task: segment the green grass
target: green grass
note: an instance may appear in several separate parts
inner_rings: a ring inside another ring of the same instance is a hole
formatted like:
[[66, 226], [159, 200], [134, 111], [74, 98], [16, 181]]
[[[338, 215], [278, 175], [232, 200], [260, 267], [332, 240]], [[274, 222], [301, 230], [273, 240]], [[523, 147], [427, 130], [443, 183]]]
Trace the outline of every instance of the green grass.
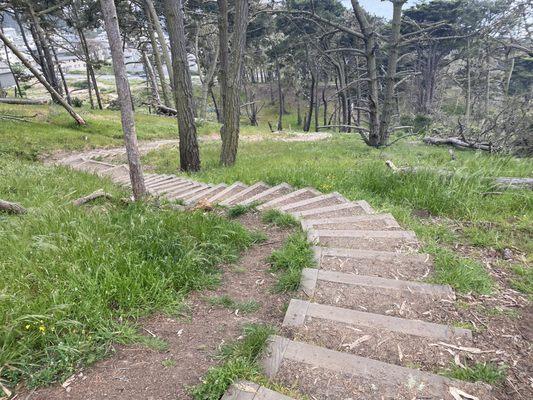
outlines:
[[191, 213], [162, 210], [145, 203], [127, 205], [117, 202], [102, 202], [80, 207], [72, 206], [72, 200], [101, 187], [118, 199], [126, 195], [108, 182], [91, 175], [60, 168], [48, 167], [4, 155], [0, 160], [0, 198], [21, 203], [29, 212], [21, 216], [0, 215], [0, 343], [0, 378], [13, 386], [23, 379], [30, 388], [63, 379], [76, 369], [104, 356], [109, 351], [111, 342], [123, 343], [141, 339], [135, 324], [136, 319], [156, 311], [178, 312], [186, 292], [214, 286], [219, 280], [219, 264], [237, 261], [240, 252], [253, 243], [253, 236], [239, 225], [213, 214]]
[[[453, 246], [459, 243], [480, 248], [514, 248], [526, 254], [533, 254], [533, 193], [525, 190], [511, 190], [496, 194], [491, 182], [491, 177], [508, 176], [529, 176], [533, 167], [533, 160], [469, 151], [455, 151], [456, 160], [451, 160], [446, 148], [436, 147], [413, 143], [400, 142], [389, 148], [379, 150], [369, 148], [355, 135], [335, 135], [333, 139], [317, 142], [291, 143], [266, 141], [240, 144], [237, 163], [228, 169], [218, 166], [219, 144], [205, 143], [201, 146], [203, 170], [194, 175], [195, 179], [215, 183], [240, 181], [249, 184], [261, 181], [274, 185], [286, 182], [297, 188], [312, 186], [326, 193], [336, 191], [353, 200], [365, 199], [378, 211], [392, 213], [405, 228], [414, 230], [441, 267], [436, 278], [464, 292], [486, 293], [490, 291], [489, 276], [480, 263], [460, 257], [452, 258], [448, 254], [437, 250], [443, 248], [453, 251]], [[170, 149], [147, 154], [145, 161], [165, 173], [176, 170], [178, 163]], [[425, 167], [423, 172], [412, 174], [395, 174], [386, 167], [385, 162], [389, 159], [399, 166]], [[455, 176], [446, 177], [430, 171], [440, 169], [455, 171]], [[431, 218], [425, 219], [412, 214], [419, 209], [430, 213]], [[454, 279], [463, 272], [468, 276], [455, 283]]]
[[262, 214], [262, 222], [270, 224], [277, 226], [281, 228], [290, 228], [298, 226], [299, 222], [292, 215], [285, 213], [281, 212], [278, 210], [271, 209], [266, 211]]
[[224, 296], [212, 297], [207, 300], [211, 305], [224, 307], [234, 311], [237, 310], [243, 314], [248, 314], [253, 313], [259, 310], [261, 306], [259, 303], [254, 300], [250, 300], [241, 302], [235, 300], [227, 295], [222, 295]]
[[281, 249], [273, 252], [269, 258], [273, 270], [281, 273], [274, 289], [279, 292], [287, 292], [297, 290], [300, 282], [301, 274], [303, 268], [310, 268], [315, 264], [312, 251], [305, 235], [301, 232], [297, 232], [288, 238]]
[[218, 400], [232, 383], [239, 379], [252, 380], [260, 378], [260, 368], [257, 361], [265, 347], [268, 337], [275, 332], [271, 327], [264, 325], [254, 324], [245, 326], [243, 338], [223, 348], [219, 356], [221, 361], [220, 365], [210, 368], [200, 385], [196, 386], [191, 392], [194, 399], [199, 400]]
[[517, 278], [511, 279], [511, 285], [513, 288], [530, 296], [533, 296], [533, 268], [530, 266], [513, 266], [512, 269]]
[[238, 204], [231, 207], [227, 209], [227, 216], [230, 218], [236, 218], [249, 212], [253, 211], [257, 207], [257, 203], [250, 203], [252, 204], [242, 205]]
[[462, 368], [458, 366], [454, 365], [443, 371], [441, 374], [448, 377], [460, 380], [474, 382], [479, 382], [479, 381], [494, 385], [500, 383], [505, 379], [506, 373], [506, 366], [498, 366], [492, 363], [476, 363], [472, 366], [465, 365], [466, 368]]

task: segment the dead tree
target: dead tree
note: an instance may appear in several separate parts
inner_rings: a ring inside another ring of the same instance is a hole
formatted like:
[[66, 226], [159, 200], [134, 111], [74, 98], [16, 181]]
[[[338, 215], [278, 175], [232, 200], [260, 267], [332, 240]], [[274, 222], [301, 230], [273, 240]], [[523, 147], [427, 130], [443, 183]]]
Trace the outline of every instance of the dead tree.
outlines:
[[172, 55], [173, 77], [173, 88], [176, 107], [179, 131], [180, 169], [183, 171], [200, 171], [200, 159], [194, 114], [193, 90], [187, 55], [184, 21], [183, 0], [165, 0], [165, 11]]
[[135, 200], [141, 199], [146, 192], [137, 141], [130, 88], [124, 61], [124, 57], [117, 15], [114, 0], [100, 0], [102, 10], [107, 34], [112, 57], [118, 97], [121, 113], [121, 119], [125, 142], [126, 151], [128, 160], [130, 177], [133, 193]]
[[85, 122], [81, 116], [76, 113], [72, 107], [68, 103], [54, 88], [46, 79], [24, 56], [7, 38], [0, 30], [0, 39], [13, 53], [24, 65], [33, 75], [48, 91], [56, 102], [63, 106], [67, 111], [75, 120], [79, 125], [85, 125]]

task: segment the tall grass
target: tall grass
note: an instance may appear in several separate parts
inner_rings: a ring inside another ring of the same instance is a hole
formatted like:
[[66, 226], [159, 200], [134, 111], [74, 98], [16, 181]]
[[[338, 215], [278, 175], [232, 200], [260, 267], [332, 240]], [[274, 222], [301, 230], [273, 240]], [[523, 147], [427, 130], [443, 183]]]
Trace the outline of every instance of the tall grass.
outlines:
[[240, 251], [252, 243], [252, 236], [241, 226], [211, 214], [162, 211], [144, 203], [124, 205], [119, 202], [88, 207], [74, 207], [69, 201], [103, 186], [118, 198], [123, 194], [98, 178], [58, 168], [49, 168], [5, 157], [0, 162], [0, 198], [20, 202], [30, 209], [27, 215], [19, 216], [0, 216], [0, 350], [0, 378], [14, 384], [23, 379], [31, 386], [48, 383], [70, 374], [78, 366], [92, 362], [107, 352], [111, 342], [125, 342], [139, 339], [134, 325], [137, 318], [156, 311], [176, 312], [186, 292], [211, 286], [218, 281], [218, 263], [236, 261]]

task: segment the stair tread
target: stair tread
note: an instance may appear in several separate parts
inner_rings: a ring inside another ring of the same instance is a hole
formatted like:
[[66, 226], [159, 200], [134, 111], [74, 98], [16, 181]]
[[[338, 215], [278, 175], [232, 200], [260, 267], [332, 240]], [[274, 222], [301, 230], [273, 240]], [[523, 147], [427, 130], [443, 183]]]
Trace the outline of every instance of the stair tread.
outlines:
[[263, 366], [268, 376], [287, 386], [294, 387], [304, 393], [323, 399], [345, 399], [349, 398], [366, 399], [382, 398], [387, 399], [408, 399], [417, 398], [454, 400], [449, 391], [451, 387], [458, 388], [484, 399], [489, 398], [490, 386], [483, 384], [474, 384], [455, 380], [431, 373], [392, 364], [355, 355], [337, 351], [306, 343], [292, 340], [274, 335], [269, 340], [267, 355], [263, 360]]
[[279, 211], [291, 212], [302, 211], [315, 208], [320, 207], [330, 206], [338, 204], [348, 203], [349, 201], [342, 196], [338, 193], [334, 192], [334, 193], [325, 194], [317, 196], [307, 199], [292, 203], [287, 204], [278, 208]]
[[241, 182], [234, 182], [233, 184], [229, 186], [224, 190], [211, 197], [207, 199], [208, 202], [213, 203], [218, 203], [233, 195], [233, 194], [241, 191], [247, 189], [245, 188], [249, 187]]
[[285, 183], [281, 183], [281, 184], [274, 186], [269, 189], [255, 195], [245, 200], [238, 203], [242, 205], [247, 205], [256, 202], [266, 203], [272, 199], [279, 196], [279, 193], [283, 193], [280, 195], [284, 195], [290, 193], [293, 189], [289, 184]]
[[244, 381], [240, 381], [231, 385], [223, 396], [221, 400], [293, 400], [292, 398], [264, 387], [252, 382]]
[[246, 200], [249, 197], [255, 196], [257, 194], [269, 189], [269, 186], [262, 182], [258, 182], [245, 189], [227, 198], [218, 204], [225, 206], [229, 206], [237, 204], [240, 201]]
[[314, 208], [308, 210], [291, 212], [292, 215], [301, 219], [311, 219], [331, 217], [336, 217], [356, 215], [367, 214], [372, 214], [374, 211], [366, 201], [354, 201], [352, 202], [339, 204], [330, 206]]
[[300, 189], [279, 197], [273, 199], [269, 202], [265, 203], [258, 207], [259, 210], [266, 210], [272, 208], [278, 208], [283, 206], [286, 204], [292, 203], [300, 201], [318, 196], [322, 194], [315, 189], [310, 187], [305, 187], [307, 188]]
[[302, 229], [306, 230], [310, 229], [321, 230], [329, 230], [333, 229], [338, 230], [381, 230], [400, 229], [400, 226], [391, 214], [377, 214], [359, 215], [340, 217], [309, 219], [305, 219], [301, 221]]

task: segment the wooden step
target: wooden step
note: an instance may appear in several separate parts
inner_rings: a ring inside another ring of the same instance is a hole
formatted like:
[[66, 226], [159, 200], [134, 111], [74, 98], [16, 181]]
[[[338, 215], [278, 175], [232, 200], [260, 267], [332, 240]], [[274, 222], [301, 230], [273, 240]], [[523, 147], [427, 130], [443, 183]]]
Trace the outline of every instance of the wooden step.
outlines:
[[192, 181], [179, 177], [175, 177], [168, 180], [161, 181], [154, 183], [150, 183], [145, 186], [151, 190], [161, 190], [174, 185], [178, 183], [185, 183], [190, 182]]
[[286, 183], [282, 183], [262, 192], [255, 195], [245, 200], [240, 202], [239, 204], [244, 205], [248, 205], [254, 203], [265, 203], [277, 197], [285, 195], [289, 193], [293, 190], [291, 186]]
[[313, 246], [314, 256], [317, 264], [321, 269], [335, 271], [388, 278], [410, 280], [422, 280], [428, 277], [432, 270], [433, 265], [431, 257], [427, 254], [390, 252], [391, 251], [380, 251], [357, 249], [358, 250], [350, 249]]
[[177, 178], [173, 175], [156, 175], [152, 177], [149, 177], [151, 178], [145, 180], [145, 186], [148, 187], [155, 184]]
[[224, 190], [207, 199], [208, 203], [216, 204], [230, 197], [239, 192], [249, 187], [241, 182], [236, 182], [234, 183]]
[[182, 194], [179, 198], [185, 202], [186, 205], [188, 200], [198, 195], [200, 195], [207, 192], [212, 189], [214, 185], [212, 184], [207, 184], [207, 186], [201, 189], [193, 189], [189, 192]]
[[101, 175], [110, 178], [112, 181], [117, 183], [120, 179], [124, 178], [128, 180], [130, 179], [128, 166], [127, 166], [123, 164], [122, 165], [118, 165], [108, 169], [102, 172]]
[[277, 383], [294, 388], [312, 398], [321, 399], [352, 399], [365, 400], [388, 399], [405, 400], [409, 399], [454, 400], [450, 390], [459, 389], [483, 399], [490, 399], [490, 387], [484, 384], [475, 384], [454, 380], [435, 374], [392, 364], [293, 340], [274, 335], [270, 337], [266, 355], [262, 364], [266, 374]]
[[419, 248], [419, 243], [414, 232], [401, 230], [391, 231], [347, 230], [317, 230], [311, 229], [306, 232], [310, 243], [326, 247], [330, 247], [360, 249], [367, 249], [385, 251], [404, 250], [406, 251]]
[[190, 198], [185, 201], [186, 206], [187, 205], [192, 205], [196, 203], [206, 199], [206, 198], [211, 197], [227, 188], [227, 184], [222, 183], [212, 187], [206, 191], [205, 192], [201, 192]]
[[302, 273], [300, 287], [300, 291], [305, 298], [320, 303], [357, 310], [399, 317], [420, 319], [428, 321], [448, 323], [455, 313], [454, 303], [455, 295], [451, 287], [444, 285], [435, 285], [424, 283], [360, 275], [306, 268]]
[[185, 181], [173, 180], [163, 186], [160, 186], [155, 188], [147, 187], [147, 191], [160, 195], [167, 193], [173, 193], [188, 188], [195, 187], [198, 183], [191, 181]]
[[244, 381], [240, 381], [231, 385], [223, 396], [221, 400], [293, 400], [292, 398], [271, 390], [252, 382]]
[[297, 202], [315, 197], [321, 195], [321, 193], [315, 189], [309, 187], [294, 191], [290, 193], [277, 197], [259, 206], [257, 210], [265, 210], [273, 208], [277, 209], [285, 205]]
[[301, 220], [302, 229], [307, 230], [311, 228], [317, 230], [389, 230], [395, 230], [400, 229], [400, 226], [391, 214], [370, 214], [368, 215], [361, 215], [332, 218], [310, 219]]
[[[469, 330], [446, 325], [369, 313], [293, 299], [290, 303], [283, 324], [283, 333], [291, 339], [388, 363], [408, 367], [416, 365], [417, 369], [431, 372], [445, 369], [455, 362], [454, 355], [459, 354], [461, 358], [476, 359], [475, 355], [456, 349], [463, 348], [467, 349], [473, 347], [472, 334]], [[450, 353], [445, 345], [455, 346], [455, 350]]]
[[368, 214], [373, 214], [373, 210], [366, 201], [356, 201], [354, 202], [346, 203], [325, 207], [319, 207], [319, 208], [302, 211], [291, 212], [292, 215], [300, 219], [312, 219], [327, 218], [349, 216]]
[[188, 186], [185, 190], [179, 191], [173, 191], [171, 194], [170, 192], [166, 194], [166, 197], [171, 200], [175, 200], [177, 199], [181, 200], [189, 198], [192, 194], [195, 194], [205, 190], [211, 187], [209, 185], [201, 183], [196, 183], [192, 186]]
[[349, 200], [348, 200], [338, 193], [334, 192], [329, 194], [321, 195], [308, 199], [293, 203], [287, 204], [278, 208], [279, 211], [288, 212], [296, 212], [305, 211], [310, 209], [314, 209], [322, 207], [327, 207], [340, 204], [349, 203]]
[[269, 186], [262, 182], [258, 182], [245, 189], [227, 198], [219, 203], [222, 206], [230, 206], [235, 205], [238, 203], [265, 191], [269, 189]]
[[203, 188], [207, 185], [193, 182], [189, 183], [189, 184], [172, 189], [170, 189], [160, 192], [159, 194], [164, 196], [165, 197], [170, 200], [177, 199], [180, 195], [188, 192], [193, 189], [198, 188]]

